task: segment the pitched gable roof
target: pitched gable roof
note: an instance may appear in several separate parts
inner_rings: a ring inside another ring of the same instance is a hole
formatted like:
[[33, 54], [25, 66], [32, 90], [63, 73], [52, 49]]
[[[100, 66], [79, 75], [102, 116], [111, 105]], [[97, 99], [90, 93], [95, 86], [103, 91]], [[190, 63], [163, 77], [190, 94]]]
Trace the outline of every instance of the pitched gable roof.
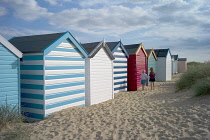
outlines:
[[140, 44], [133, 44], [129, 45], [124, 45], [125, 48], [129, 55], [131, 54], [135, 54], [138, 49]]
[[107, 45], [113, 54], [118, 48], [119, 47], [123, 48], [122, 49], [122, 50], [128, 59], [129, 55], [127, 51], [121, 41], [117, 41], [119, 42], [106, 42]]
[[148, 49], [144, 50], [148, 53], [146, 54], [149, 55], [151, 53], [152, 49]]
[[25, 36], [19, 37], [15, 37], [10, 40], [9, 39], [10, 43], [11, 43], [18, 49], [22, 52], [25, 53], [29, 53], [40, 52], [48, 46], [54, 41], [58, 38], [62, 36], [65, 32], [61, 33], [47, 34], [41, 35]]
[[119, 42], [120, 41], [116, 42], [106, 42], [107, 45], [111, 51], [114, 49]]
[[20, 58], [22, 58], [22, 52], [21, 52], [14, 46], [9, 42], [2, 36], [0, 34], [0, 44], [1, 44], [5, 47], [15, 55]]
[[93, 42], [91, 43], [87, 43], [81, 44], [83, 47], [88, 53], [88, 55], [94, 50], [97, 45], [99, 45], [100, 42]]
[[127, 45], [123, 46], [125, 47], [129, 55], [134, 54], [136, 54], [142, 49], [145, 55], [147, 56], [147, 54], [144, 47], [142, 43], [138, 44]]
[[178, 55], [171, 55], [172, 59], [174, 60], [178, 60]]
[[44, 52], [45, 55], [52, 51], [55, 48], [61, 43], [67, 41], [69, 41], [73, 43], [78, 49], [84, 57], [87, 57], [87, 53], [84, 49], [77, 41], [72, 35], [71, 33], [67, 31], [68, 32], [50, 34], [38, 35], [31, 36], [15, 37], [10, 40], [11, 43], [22, 52], [25, 53], [31, 53], [40, 52]]
[[115, 59], [112, 53], [105, 42], [103, 41], [99, 42], [87, 43], [81, 44], [84, 49], [88, 52], [88, 56], [89, 58], [93, 58], [102, 47], [104, 48], [111, 60], [112, 58], [112, 60]]
[[155, 59], [157, 60], [157, 57], [155, 52], [154, 49], [146, 49], [147, 55], [149, 59], [152, 54], [153, 54]]
[[155, 52], [157, 57], [167, 57], [167, 54], [171, 52], [170, 51], [169, 49], [154, 49]]

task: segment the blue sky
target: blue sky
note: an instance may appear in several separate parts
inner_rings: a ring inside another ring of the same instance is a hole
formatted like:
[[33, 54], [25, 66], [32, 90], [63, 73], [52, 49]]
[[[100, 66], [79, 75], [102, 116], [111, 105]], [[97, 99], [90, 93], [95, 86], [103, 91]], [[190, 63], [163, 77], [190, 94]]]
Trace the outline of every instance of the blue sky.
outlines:
[[35, 0], [0, 0], [0, 34], [6, 38], [9, 39], [15, 36], [19, 36], [43, 34], [50, 33], [70, 31], [77, 40], [82, 43], [101, 41], [103, 38], [107, 41], [117, 41], [121, 39], [124, 45], [130, 44], [142, 43], [146, 49], [155, 48], [170, 48], [172, 54], [177, 54], [181, 57], [187, 57], [188, 61], [195, 61], [202, 62], [210, 60], [210, 0]]

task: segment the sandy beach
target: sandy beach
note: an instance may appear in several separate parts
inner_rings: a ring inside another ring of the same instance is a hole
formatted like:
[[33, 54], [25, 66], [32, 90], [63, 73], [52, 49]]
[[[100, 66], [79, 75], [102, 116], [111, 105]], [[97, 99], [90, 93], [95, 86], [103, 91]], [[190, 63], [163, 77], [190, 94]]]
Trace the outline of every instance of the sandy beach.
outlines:
[[122, 92], [115, 95], [115, 99], [88, 107], [74, 107], [57, 112], [51, 115], [44, 120], [34, 123], [25, 125], [31, 133], [30, 139], [35, 140], [45, 140], [49, 139], [54, 140], [67, 140], [71, 139], [92, 140], [166, 140], [176, 140], [180, 139], [187, 140], [210, 140], [210, 96], [196, 97], [192, 97], [194, 94], [192, 89], [185, 91], [175, 92], [175, 82], [179, 76], [175, 76], [172, 81], [156, 83], [156, 89], [152, 92], [148, 86], [146, 91]]

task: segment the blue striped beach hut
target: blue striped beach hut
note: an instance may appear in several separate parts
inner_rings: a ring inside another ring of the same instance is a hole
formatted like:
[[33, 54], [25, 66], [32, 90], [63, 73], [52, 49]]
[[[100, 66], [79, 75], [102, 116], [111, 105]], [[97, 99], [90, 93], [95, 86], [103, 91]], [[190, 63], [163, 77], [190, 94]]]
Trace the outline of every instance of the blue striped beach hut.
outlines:
[[104, 41], [99, 42], [87, 43], [82, 44], [82, 45], [88, 53], [88, 58], [85, 58], [85, 72], [86, 78], [85, 76], [86, 85], [85, 90], [86, 90], [85, 94], [86, 102], [86, 106], [91, 106], [91, 105], [100, 103], [114, 98], [113, 89], [113, 63], [114, 57], [109, 49], [107, 45]]
[[113, 62], [114, 79], [114, 93], [117, 93], [123, 91], [127, 91], [127, 60], [129, 56], [123, 45], [121, 41], [116, 41], [118, 42], [106, 42], [108, 46], [115, 58], [115, 60]]
[[20, 63], [20, 58], [22, 58], [22, 53], [17, 49], [3, 37], [0, 34], [0, 109], [2, 106], [6, 106], [11, 108], [15, 108], [19, 109], [20, 107]]
[[21, 98], [22, 112], [27, 116], [29, 121], [33, 121], [43, 119], [47, 116], [52, 113], [69, 107], [76, 106], [85, 106], [85, 63], [84, 58], [88, 56], [86, 52], [77, 41], [71, 34], [70, 32], [65, 32], [61, 33], [38, 35], [18, 37], [11, 38], [10, 42], [23, 53], [23, 58], [21, 61]]

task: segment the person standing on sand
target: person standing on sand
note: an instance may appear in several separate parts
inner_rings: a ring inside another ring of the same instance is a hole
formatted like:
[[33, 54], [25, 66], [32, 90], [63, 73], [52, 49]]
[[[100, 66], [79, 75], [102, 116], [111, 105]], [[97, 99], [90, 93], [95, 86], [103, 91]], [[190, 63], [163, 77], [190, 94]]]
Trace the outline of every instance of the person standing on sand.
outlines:
[[144, 90], [146, 83], [146, 82], [148, 78], [147, 73], [146, 75], [145, 70], [143, 70], [141, 75], [140, 78], [141, 78], [142, 90]]
[[153, 68], [151, 66], [150, 71], [149, 78], [150, 76], [149, 80], [151, 85], [151, 90], [154, 90], [154, 86], [155, 78], [155, 74]]

